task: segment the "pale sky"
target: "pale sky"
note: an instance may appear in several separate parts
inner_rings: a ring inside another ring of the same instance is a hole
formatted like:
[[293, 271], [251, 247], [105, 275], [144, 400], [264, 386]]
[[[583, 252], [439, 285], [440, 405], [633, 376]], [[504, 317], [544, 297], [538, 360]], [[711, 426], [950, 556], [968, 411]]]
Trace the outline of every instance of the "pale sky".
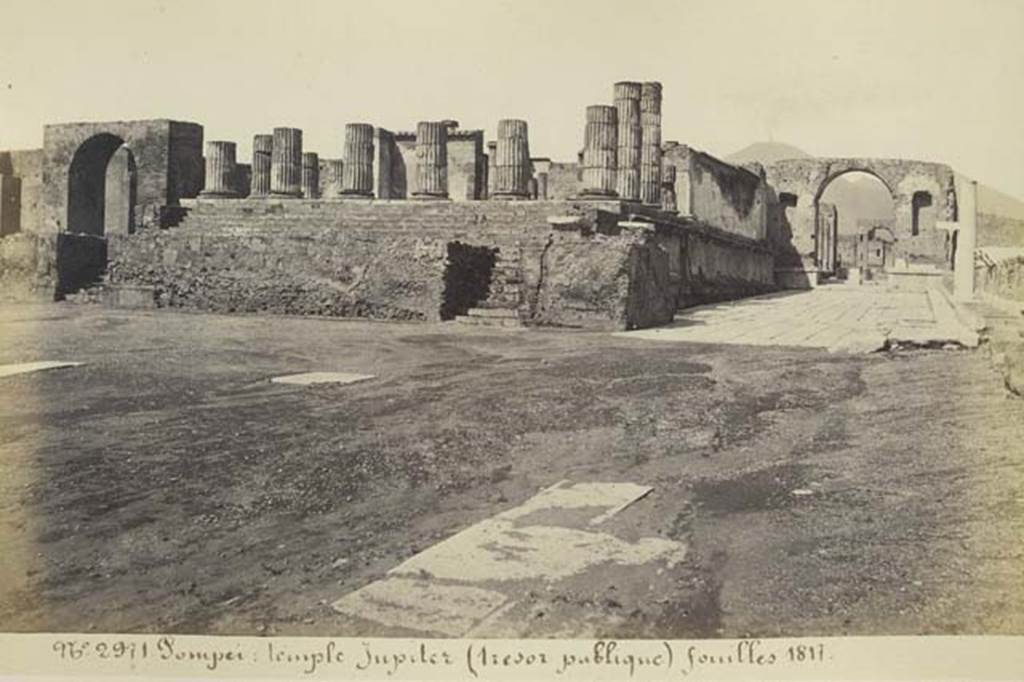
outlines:
[[26, 2], [6, 7], [0, 26], [0, 150], [40, 147], [44, 122], [168, 118], [202, 123], [206, 138], [238, 141], [240, 161], [249, 160], [252, 135], [283, 124], [304, 129], [304, 147], [325, 157], [340, 156], [344, 122], [365, 121], [396, 130], [413, 129], [417, 120], [456, 119], [466, 128], [484, 128], [492, 137], [499, 117], [528, 119], [532, 155], [572, 161], [581, 145], [585, 105], [610, 102], [615, 80], [659, 80], [664, 84], [663, 135], [720, 156], [767, 138], [795, 145], [815, 155], [901, 157], [939, 161], [1002, 191], [1024, 199], [1024, 0], [770, 0], [619, 0], [579, 0], [322, 2], [109, 0], [102, 2]]

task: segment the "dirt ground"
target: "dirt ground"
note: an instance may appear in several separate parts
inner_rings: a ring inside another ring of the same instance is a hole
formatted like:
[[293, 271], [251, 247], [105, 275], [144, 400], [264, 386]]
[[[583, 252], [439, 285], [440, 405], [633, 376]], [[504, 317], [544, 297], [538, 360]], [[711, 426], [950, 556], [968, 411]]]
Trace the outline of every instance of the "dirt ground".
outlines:
[[[560, 480], [627, 481], [655, 487], [623, 520], [637, 534], [685, 542], [688, 558], [652, 587], [615, 568], [559, 594], [529, 594], [539, 605], [527, 634], [665, 637], [830, 634], [1024, 633], [1024, 401], [1008, 393], [984, 352], [937, 350], [855, 356], [800, 349], [660, 343], [587, 332], [471, 329], [454, 325], [405, 325], [300, 319], [112, 311], [90, 305], [11, 305], [0, 310], [0, 364], [38, 360], [80, 360], [85, 366], [0, 378], [0, 630], [353, 635], [371, 633], [328, 606], [412, 555]], [[365, 383], [308, 387], [269, 384], [270, 376], [317, 370], [339, 370], [377, 375]], [[569, 605], [583, 618], [554, 625], [544, 622], [551, 604]]]

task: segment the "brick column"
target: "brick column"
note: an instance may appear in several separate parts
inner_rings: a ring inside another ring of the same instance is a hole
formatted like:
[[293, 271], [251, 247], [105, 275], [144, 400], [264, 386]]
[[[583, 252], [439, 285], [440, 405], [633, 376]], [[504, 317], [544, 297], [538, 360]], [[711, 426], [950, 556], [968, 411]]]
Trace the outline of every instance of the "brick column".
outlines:
[[302, 191], [304, 198], [311, 199], [319, 198], [319, 158], [317, 153], [309, 152], [305, 152], [302, 156]]
[[250, 197], [264, 197], [270, 194], [271, 186], [271, 176], [273, 135], [258, 134], [253, 137], [253, 149], [251, 171], [251, 182]]
[[343, 170], [344, 162], [340, 159], [330, 159], [325, 161], [327, 168], [327, 180], [325, 190], [325, 198], [338, 198], [342, 196]]
[[957, 301], [969, 301], [974, 298], [975, 286], [974, 278], [975, 272], [975, 253], [977, 237], [977, 217], [976, 213], [977, 181], [959, 178], [956, 185], [957, 214], [956, 250], [954, 264], [954, 296]]
[[548, 200], [548, 182], [549, 174], [546, 172], [540, 172], [536, 174], [535, 178], [537, 182], [537, 199], [542, 200]]
[[662, 167], [661, 180], [661, 209], [670, 212], [678, 212], [675, 190], [676, 174], [676, 167], [672, 165], [667, 164]]
[[225, 198], [237, 196], [233, 186], [236, 170], [236, 146], [234, 142], [218, 141], [208, 141], [205, 146], [205, 182], [200, 196]]
[[493, 198], [495, 191], [495, 185], [497, 178], [496, 164], [497, 158], [497, 142], [492, 141], [487, 143], [488, 156], [487, 171], [487, 198]]
[[529, 197], [529, 184], [532, 174], [528, 142], [528, 130], [526, 121], [515, 119], [499, 120], [495, 169], [496, 173], [495, 188], [495, 197], [509, 199], [525, 199]]
[[640, 184], [640, 199], [644, 204], [660, 205], [661, 163], [661, 115], [662, 87], [659, 82], [644, 82], [641, 89], [640, 110], [641, 134]]
[[274, 129], [271, 163], [271, 194], [276, 197], [283, 198], [296, 198], [301, 196], [302, 130], [293, 128], [280, 127]]
[[448, 198], [447, 154], [448, 126], [445, 122], [419, 122], [417, 126], [416, 141], [416, 167], [417, 189], [413, 196], [426, 199], [434, 198], [439, 199]]
[[618, 137], [618, 123], [617, 110], [614, 106], [602, 105], [594, 105], [586, 107], [586, 117], [583, 156], [583, 196], [612, 197], [617, 195], [616, 176]]
[[372, 125], [361, 123], [352, 123], [345, 126], [344, 154], [342, 192], [345, 195], [372, 197], [374, 184], [373, 169], [374, 146], [373, 141], [374, 130]]
[[641, 84], [637, 82], [623, 81], [614, 84], [614, 104], [617, 111], [618, 122], [617, 173], [617, 192], [623, 200], [640, 200], [641, 127], [640, 112]]

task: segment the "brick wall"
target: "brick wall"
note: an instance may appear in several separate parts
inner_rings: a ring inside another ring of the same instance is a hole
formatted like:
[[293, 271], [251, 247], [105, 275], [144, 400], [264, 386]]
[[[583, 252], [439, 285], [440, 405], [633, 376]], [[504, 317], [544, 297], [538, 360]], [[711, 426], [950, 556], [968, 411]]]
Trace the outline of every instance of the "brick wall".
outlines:
[[596, 326], [614, 328], [642, 327], [669, 322], [678, 306], [767, 290], [771, 282], [771, 255], [762, 245], [647, 209], [648, 227], [635, 228], [618, 225], [637, 210], [617, 202], [562, 202], [283, 201], [200, 201], [187, 202], [190, 214], [178, 228], [111, 237], [109, 277], [112, 283], [153, 286], [158, 305], [226, 312], [262, 312], [410, 320], [439, 320], [445, 303], [444, 289], [450, 244], [491, 249], [499, 262], [490, 287], [490, 297], [473, 304], [482, 307], [514, 307], [526, 324]]
[[749, 170], [729, 164], [684, 145], [676, 145], [665, 150], [663, 163], [676, 167], [676, 196], [679, 213], [728, 232], [759, 240], [765, 239], [767, 231], [767, 188], [763, 179]]
[[56, 253], [57, 255], [56, 235], [44, 235], [28, 232], [22, 232], [0, 238], [0, 301], [53, 300], [57, 284]]
[[87, 235], [66, 234], [43, 234], [24, 232], [0, 238], [0, 301], [52, 300], [98, 282], [102, 276], [106, 263], [107, 245], [104, 239]]

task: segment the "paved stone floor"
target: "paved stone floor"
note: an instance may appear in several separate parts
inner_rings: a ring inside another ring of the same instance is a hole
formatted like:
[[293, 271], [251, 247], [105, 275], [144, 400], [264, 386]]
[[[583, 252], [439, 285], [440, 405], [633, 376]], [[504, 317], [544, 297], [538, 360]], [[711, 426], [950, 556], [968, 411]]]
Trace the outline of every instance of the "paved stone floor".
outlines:
[[670, 326], [622, 333], [626, 337], [666, 341], [826, 348], [830, 351], [871, 352], [895, 343], [926, 346], [953, 343], [972, 348], [978, 344], [978, 335], [962, 322], [947, 296], [938, 289], [915, 291], [890, 288], [880, 285], [853, 286], [827, 285], [812, 290], [784, 292], [690, 309], [677, 315], [675, 322]]

